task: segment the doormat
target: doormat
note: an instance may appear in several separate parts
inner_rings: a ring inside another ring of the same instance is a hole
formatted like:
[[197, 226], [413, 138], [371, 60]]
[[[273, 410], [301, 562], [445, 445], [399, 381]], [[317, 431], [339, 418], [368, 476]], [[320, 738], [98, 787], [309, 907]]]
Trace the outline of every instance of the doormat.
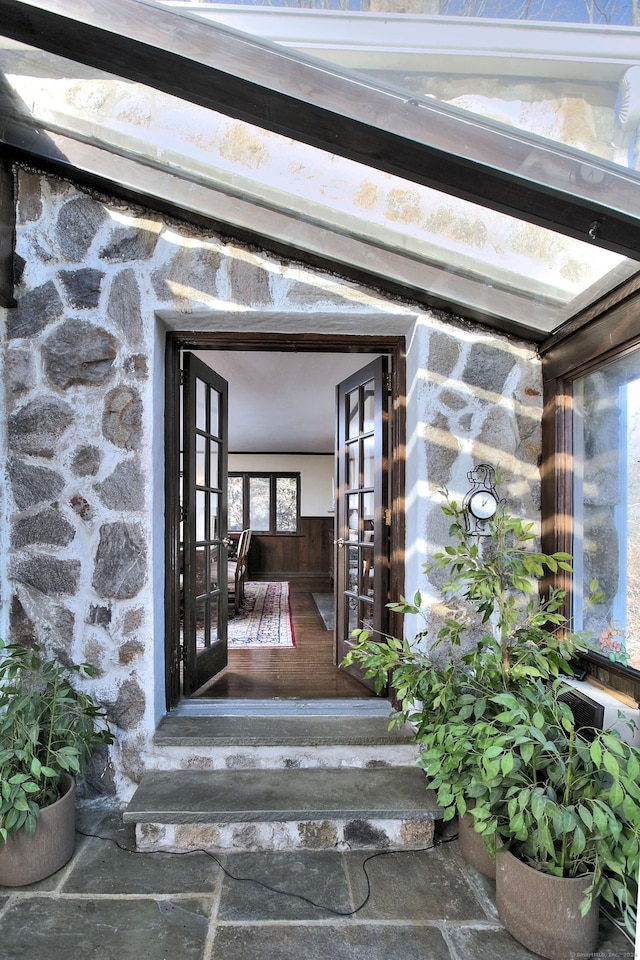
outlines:
[[333, 630], [334, 624], [334, 597], [333, 593], [312, 593], [313, 599], [327, 630]]
[[295, 640], [290, 608], [288, 582], [246, 582], [245, 587], [245, 604], [242, 610], [228, 621], [228, 645], [230, 649], [249, 647], [295, 647]]

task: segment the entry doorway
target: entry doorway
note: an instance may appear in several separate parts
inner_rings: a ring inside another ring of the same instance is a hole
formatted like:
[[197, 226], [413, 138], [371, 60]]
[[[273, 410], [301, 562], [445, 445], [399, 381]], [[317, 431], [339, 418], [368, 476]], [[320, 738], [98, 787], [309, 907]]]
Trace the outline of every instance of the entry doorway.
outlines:
[[[167, 630], [166, 647], [168, 708], [184, 697], [322, 697], [371, 696], [371, 692], [337, 666], [346, 651], [344, 632], [356, 626], [373, 627], [374, 598], [379, 628], [388, 632], [386, 600], [402, 593], [403, 497], [403, 435], [404, 358], [402, 338], [246, 337], [170, 334], [167, 345]], [[271, 531], [252, 535], [253, 557], [249, 556], [249, 579], [289, 579], [291, 611], [297, 643], [294, 651], [259, 649], [226, 652], [225, 627], [229, 614], [224, 571], [229, 543], [227, 510], [222, 495], [227, 469], [237, 478], [241, 467], [265, 466], [270, 456], [281, 467], [283, 459], [301, 457], [307, 471], [300, 511], [301, 527], [282, 540], [290, 569], [269, 568], [269, 556], [280, 539]], [[194, 432], [192, 447], [201, 447], [197, 462], [212, 464], [206, 483], [201, 475], [191, 500], [184, 497], [181, 485], [190, 469], [188, 409], [180, 400], [181, 395], [202, 396], [216, 417], [224, 412], [227, 400], [219, 385], [227, 373], [228, 380], [228, 427], [203, 421]], [[377, 356], [390, 371], [378, 374], [377, 386], [384, 389], [385, 443], [374, 447], [367, 420], [371, 409], [371, 376], [355, 387], [358, 370], [367, 369]], [[346, 459], [336, 471], [336, 386], [347, 383], [349, 425], [341, 433], [348, 440]], [[189, 597], [189, 549], [194, 559], [215, 558], [216, 575], [205, 586], [194, 575], [190, 578], [195, 590], [185, 617], [185, 594]], [[337, 599], [342, 634], [325, 629], [312, 595], [329, 593]], [[296, 550], [302, 551], [309, 525], [316, 525], [308, 540], [316, 552], [319, 523], [324, 529], [320, 551], [327, 565], [295, 562]], [[321, 393], [331, 401], [323, 436], [317, 432], [316, 415]], [[185, 527], [206, 505], [207, 533], [189, 534]], [[195, 662], [216, 664], [217, 679], [193, 670]], [[189, 652], [185, 626], [197, 623], [198, 643]], [[371, 469], [375, 463], [385, 475], [374, 497]], [[298, 689], [289, 663], [303, 667]], [[196, 369], [200, 381], [188, 387], [189, 368]], [[207, 623], [203, 631], [198, 603], [207, 611]], [[324, 484], [324, 504], [317, 491], [320, 474]], [[258, 442], [249, 434], [258, 425]], [[374, 549], [384, 550], [373, 564]], [[217, 460], [224, 450], [227, 463]], [[354, 507], [360, 510], [354, 526]], [[316, 497], [310, 506], [309, 491]], [[277, 398], [285, 405], [278, 411]]]

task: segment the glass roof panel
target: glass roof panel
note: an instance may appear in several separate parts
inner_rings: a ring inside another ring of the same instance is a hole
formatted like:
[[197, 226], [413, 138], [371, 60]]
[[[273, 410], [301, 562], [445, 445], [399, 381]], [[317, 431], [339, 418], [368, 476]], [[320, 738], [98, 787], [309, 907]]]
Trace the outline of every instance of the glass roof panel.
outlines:
[[[640, 179], [637, 172], [491, 118], [485, 118], [432, 96], [420, 96], [337, 67], [322, 59], [291, 53], [284, 45], [205, 20], [189, 11], [215, 9], [200, 3], [176, 10], [154, 0], [85, 0], [0, 0], [3, 34], [95, 68], [111, 71], [174, 95], [375, 168], [521, 218], [636, 259], [640, 250]], [[363, 14], [359, 12], [354, 36], [358, 36]], [[393, 14], [384, 15], [385, 22], [395, 22]], [[497, 21], [484, 21], [490, 30]], [[502, 59], [511, 61], [506, 47]], [[307, 18], [307, 10], [293, 11]]]
[[[4, 77], [0, 109], [5, 118], [5, 140], [25, 143], [25, 131], [37, 132], [39, 151], [77, 167], [89, 162], [95, 174], [110, 177], [141, 192], [158, 191], [170, 199], [173, 182], [176, 205], [206, 213], [208, 206], [220, 218], [220, 193], [233, 201], [226, 209], [225, 220], [284, 241], [296, 242], [293, 227], [307, 226], [297, 243], [337, 252], [346, 263], [380, 277], [390, 272], [407, 288], [426, 290], [433, 300], [507, 319], [541, 334], [552, 330], [571, 315], [639, 269], [637, 263], [590, 245], [314, 148], [144, 86], [11, 41], [4, 41], [0, 48], [0, 69]], [[197, 185], [200, 192], [180, 190], [179, 183]]]
[[408, 96], [427, 98], [542, 137], [632, 170], [640, 167], [637, 131], [640, 118], [640, 17], [634, 0], [532, 0], [377, 0], [375, 6], [368, 0], [256, 0], [234, 4], [203, 0], [162, 0], [163, 6], [237, 29], [398, 88]]
[[[0, 45], [0, 136], [6, 144], [115, 184], [129, 191], [264, 241], [268, 248], [302, 253], [358, 277], [386, 281], [396, 292], [539, 339], [638, 272], [640, 253], [640, 178], [635, 170], [602, 158], [590, 160], [584, 149], [557, 147], [540, 121], [545, 109], [573, 116], [578, 130], [586, 114], [560, 97], [550, 100], [545, 86], [538, 102], [526, 80], [534, 133], [524, 133], [492, 103], [486, 120], [439, 91], [411, 93], [397, 84], [438, 76], [443, 83], [484, 95], [478, 76], [515, 75], [511, 62], [521, 56], [512, 22], [434, 16], [435, 0], [410, 13], [269, 8], [153, 0], [7, 0], [0, 0], [6, 37], [29, 38], [42, 50], [8, 39]], [[254, 33], [238, 32], [238, 23], [203, 23], [202, 15], [241, 16]], [[609, 130], [612, 113], [608, 100], [596, 113], [602, 129]], [[559, 63], [562, 39], [545, 56]], [[512, 89], [500, 88], [501, 106], [511, 103]], [[517, 31], [547, 28], [549, 24], [517, 24]], [[301, 56], [283, 52], [283, 46], [304, 50]], [[295, 20], [298, 40], [290, 42]]]

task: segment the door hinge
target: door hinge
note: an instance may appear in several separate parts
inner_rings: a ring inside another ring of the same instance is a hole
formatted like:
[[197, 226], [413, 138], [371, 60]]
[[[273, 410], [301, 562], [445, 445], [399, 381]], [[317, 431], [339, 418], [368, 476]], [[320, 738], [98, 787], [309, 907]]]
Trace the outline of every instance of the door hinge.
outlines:
[[391, 393], [393, 388], [393, 376], [391, 372], [384, 373], [384, 386], [387, 392]]
[[184, 506], [180, 506], [179, 509], [179, 522], [185, 522], [187, 518], [186, 508]]
[[385, 508], [384, 513], [384, 522], [386, 526], [391, 526], [391, 515], [392, 517], [391, 511], [389, 508]]
[[185, 371], [182, 369], [180, 369], [179, 374], [179, 384], [180, 386], [184, 386], [185, 382]]

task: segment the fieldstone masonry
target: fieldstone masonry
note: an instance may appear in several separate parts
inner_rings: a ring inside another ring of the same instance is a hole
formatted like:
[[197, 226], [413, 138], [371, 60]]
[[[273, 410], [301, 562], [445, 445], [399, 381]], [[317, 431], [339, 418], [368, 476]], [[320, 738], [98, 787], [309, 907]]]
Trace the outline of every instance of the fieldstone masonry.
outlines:
[[163, 388], [152, 382], [152, 371], [163, 368], [156, 355], [159, 317], [178, 317], [180, 329], [212, 329], [277, 332], [406, 333], [408, 345], [407, 430], [407, 593], [423, 585], [420, 567], [427, 551], [445, 542], [447, 534], [436, 493], [443, 484], [464, 495], [467, 471], [481, 460], [500, 466], [514, 506], [533, 518], [537, 516], [541, 404], [540, 370], [533, 347], [338, 279], [99, 196], [85, 194], [73, 184], [24, 169], [18, 169], [17, 254], [25, 263], [15, 309], [4, 311], [3, 334], [6, 504], [0, 532], [6, 576], [2, 585], [2, 634], [24, 639], [32, 634], [60, 657], [94, 662], [97, 675], [86, 683], [108, 710], [117, 741], [92, 767], [90, 789], [128, 800], [146, 764], [164, 690], [164, 677], [156, 672], [165, 635], [161, 616], [164, 585], [158, 578], [164, 546], [153, 534], [163, 497], [163, 478], [152, 453], [162, 446], [162, 414], [153, 401]]
[[42, 356], [46, 377], [51, 384], [64, 390], [74, 384], [103, 384], [112, 376], [112, 367], [117, 355], [116, 339], [103, 329], [89, 322], [78, 319], [70, 319], [51, 333], [42, 344]]

